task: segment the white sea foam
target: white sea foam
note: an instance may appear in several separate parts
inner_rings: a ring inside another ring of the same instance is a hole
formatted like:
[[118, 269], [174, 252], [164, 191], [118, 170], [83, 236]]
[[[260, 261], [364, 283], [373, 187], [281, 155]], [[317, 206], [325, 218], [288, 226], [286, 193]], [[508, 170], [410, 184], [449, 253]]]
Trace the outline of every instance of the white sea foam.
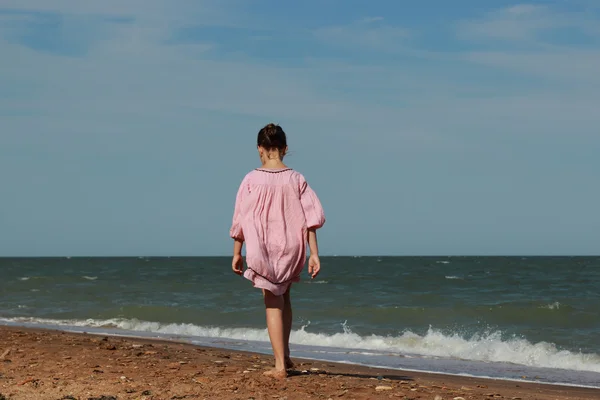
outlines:
[[[347, 325], [343, 324], [343, 332], [330, 334], [306, 332], [306, 326], [292, 332], [290, 342], [296, 344], [352, 349], [356, 351], [367, 350], [375, 350], [398, 354], [453, 358], [457, 359], [490, 362], [505, 362], [534, 367], [546, 367], [570, 370], [600, 372], [600, 354], [580, 353], [558, 349], [554, 344], [545, 342], [532, 343], [522, 338], [503, 339], [500, 331], [467, 337], [457, 334], [445, 334], [431, 327], [426, 334], [421, 335], [408, 331], [396, 336], [383, 336], [375, 335], [361, 336], [351, 331]], [[164, 324], [133, 319], [83, 320], [55, 320], [28, 318], [11, 318], [3, 321], [15, 323], [36, 323], [40, 324], [98, 328], [116, 328], [133, 332], [141, 332], [157, 334], [204, 337], [268, 342], [267, 329], [209, 327], [190, 324]]]
[[436, 263], [443, 264], [448, 264], [451, 262], [449, 261], [436, 261]]
[[553, 310], [557, 310], [560, 308], [561, 304], [559, 302], [556, 302], [542, 306], [539, 307], [541, 308]]
[[30, 279], [30, 277], [20, 277], [19, 280], [24, 281], [26, 281]]
[[464, 278], [457, 276], [449, 275], [444, 277], [447, 279], [452, 280], [463, 280]]
[[82, 278], [89, 280], [95, 280], [99, 277], [95, 276], [83, 276]]

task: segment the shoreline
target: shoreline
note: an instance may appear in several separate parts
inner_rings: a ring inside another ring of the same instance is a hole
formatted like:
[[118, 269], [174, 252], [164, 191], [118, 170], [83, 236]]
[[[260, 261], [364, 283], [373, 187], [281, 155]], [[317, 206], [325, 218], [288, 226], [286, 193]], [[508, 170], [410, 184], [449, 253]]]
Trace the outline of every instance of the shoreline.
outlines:
[[415, 399], [419, 398], [464, 399], [532, 399], [584, 400], [600, 398], [600, 389], [570, 385], [445, 374], [374, 367], [370, 366], [292, 357], [299, 368], [286, 379], [279, 381], [263, 376], [261, 372], [272, 366], [272, 356], [240, 350], [201, 346], [169, 339], [112, 335], [88, 332], [84, 333], [42, 328], [0, 325], [0, 393], [8, 399], [66, 399], [68, 395], [79, 400], [112, 396], [116, 399], [179, 399], [187, 398], [210, 399], [286, 398], [291, 399], [324, 398], [360, 399], [395, 398]]
[[[158, 337], [152, 334], [144, 335], [140, 332], [114, 329], [104, 330], [98, 327], [68, 326], [49, 324], [6, 322], [0, 322], [0, 328], [5, 327], [22, 328], [36, 330], [62, 332], [78, 335], [85, 334], [99, 336], [106, 336], [134, 340], [148, 340], [160, 342], [189, 345], [201, 348], [212, 348], [227, 351], [241, 352], [250, 354], [271, 355], [270, 343], [267, 349], [244, 349], [236, 346], [218, 345], [191, 342], [188, 337], [175, 334], [164, 334]], [[544, 385], [590, 389], [600, 390], [600, 380], [597, 386], [567, 382], [555, 381], [546, 381], [539, 379], [527, 379], [530, 375], [519, 378], [478, 374], [449, 372], [406, 367], [397, 367], [357, 362], [318, 358], [307, 356], [299, 356], [293, 358], [309, 362], [317, 362], [339, 364], [376, 369], [423, 374], [491, 380], [517, 384], [522, 383], [528, 383]], [[237, 342], [233, 339], [212, 338], [220, 340], [222, 345], [225, 341]], [[260, 343], [251, 340], [247, 343]], [[589, 371], [579, 371], [584, 374]], [[511, 363], [505, 364], [510, 367]], [[534, 378], [539, 378], [536, 374]]]

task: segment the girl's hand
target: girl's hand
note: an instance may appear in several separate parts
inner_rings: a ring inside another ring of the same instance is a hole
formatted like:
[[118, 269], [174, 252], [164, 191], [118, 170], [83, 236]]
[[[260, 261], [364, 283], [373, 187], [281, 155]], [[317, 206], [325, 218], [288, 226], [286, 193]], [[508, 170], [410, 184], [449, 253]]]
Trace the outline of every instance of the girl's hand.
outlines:
[[241, 254], [237, 254], [233, 256], [232, 264], [232, 268], [233, 272], [239, 275], [243, 275], [243, 259]]
[[309, 258], [308, 266], [308, 270], [309, 274], [313, 279], [317, 276], [320, 271], [320, 263], [319, 256], [316, 254], [311, 254]]

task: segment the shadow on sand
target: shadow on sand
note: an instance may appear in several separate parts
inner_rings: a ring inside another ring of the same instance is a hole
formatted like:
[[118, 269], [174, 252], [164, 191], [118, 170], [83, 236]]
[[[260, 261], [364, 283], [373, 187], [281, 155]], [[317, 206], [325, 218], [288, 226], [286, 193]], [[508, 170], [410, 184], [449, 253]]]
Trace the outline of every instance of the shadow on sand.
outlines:
[[341, 372], [331, 372], [324, 370], [319, 369], [318, 371], [313, 371], [307, 370], [304, 372], [300, 370], [287, 370], [288, 377], [292, 377], [310, 375], [325, 375], [334, 377], [337, 376], [351, 377], [355, 378], [372, 379], [370, 378], [376, 379], [380, 381], [386, 380], [393, 381], [413, 381], [414, 379], [410, 377], [402, 375], [394, 375], [396, 374], [388, 375], [366, 374], [355, 373]]

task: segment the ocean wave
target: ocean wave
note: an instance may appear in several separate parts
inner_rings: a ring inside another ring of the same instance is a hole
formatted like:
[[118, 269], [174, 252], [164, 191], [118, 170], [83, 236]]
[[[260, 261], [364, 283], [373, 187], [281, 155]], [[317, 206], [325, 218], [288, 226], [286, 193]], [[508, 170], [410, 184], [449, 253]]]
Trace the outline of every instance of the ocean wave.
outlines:
[[459, 276], [449, 275], [444, 277], [447, 279], [452, 280], [463, 280], [465, 279]]
[[19, 277], [18, 280], [22, 281], [37, 280], [45, 280], [50, 278], [46, 276], [21, 276], [23, 277]]
[[561, 304], [562, 303], [556, 302], [553, 303], [541, 306], [539, 308], [554, 310], [556, 310], [560, 309]]
[[83, 276], [81, 277], [87, 280], [93, 280], [91, 281], [98, 279], [98, 277], [96, 276]]
[[[469, 337], [458, 334], [447, 334], [430, 327], [426, 334], [420, 335], [407, 330], [398, 336], [362, 335], [355, 334], [346, 324], [342, 324], [343, 332], [329, 334], [308, 332], [305, 325], [291, 333], [290, 342], [294, 344], [350, 349], [355, 351], [368, 350], [384, 351], [389, 353], [427, 357], [439, 357], [474, 361], [510, 363], [533, 367], [541, 367], [580, 371], [600, 372], [600, 354], [573, 352], [557, 348], [556, 344], [545, 342], [532, 343], [524, 338], [513, 337], [506, 339], [499, 331], [476, 334]], [[215, 338], [269, 342], [267, 329], [199, 326], [192, 324], [166, 324], [135, 319], [79, 320], [59, 320], [28, 318], [0, 319], [10, 323], [29, 323], [69, 327], [114, 328], [131, 332], [140, 332], [157, 334]]]

